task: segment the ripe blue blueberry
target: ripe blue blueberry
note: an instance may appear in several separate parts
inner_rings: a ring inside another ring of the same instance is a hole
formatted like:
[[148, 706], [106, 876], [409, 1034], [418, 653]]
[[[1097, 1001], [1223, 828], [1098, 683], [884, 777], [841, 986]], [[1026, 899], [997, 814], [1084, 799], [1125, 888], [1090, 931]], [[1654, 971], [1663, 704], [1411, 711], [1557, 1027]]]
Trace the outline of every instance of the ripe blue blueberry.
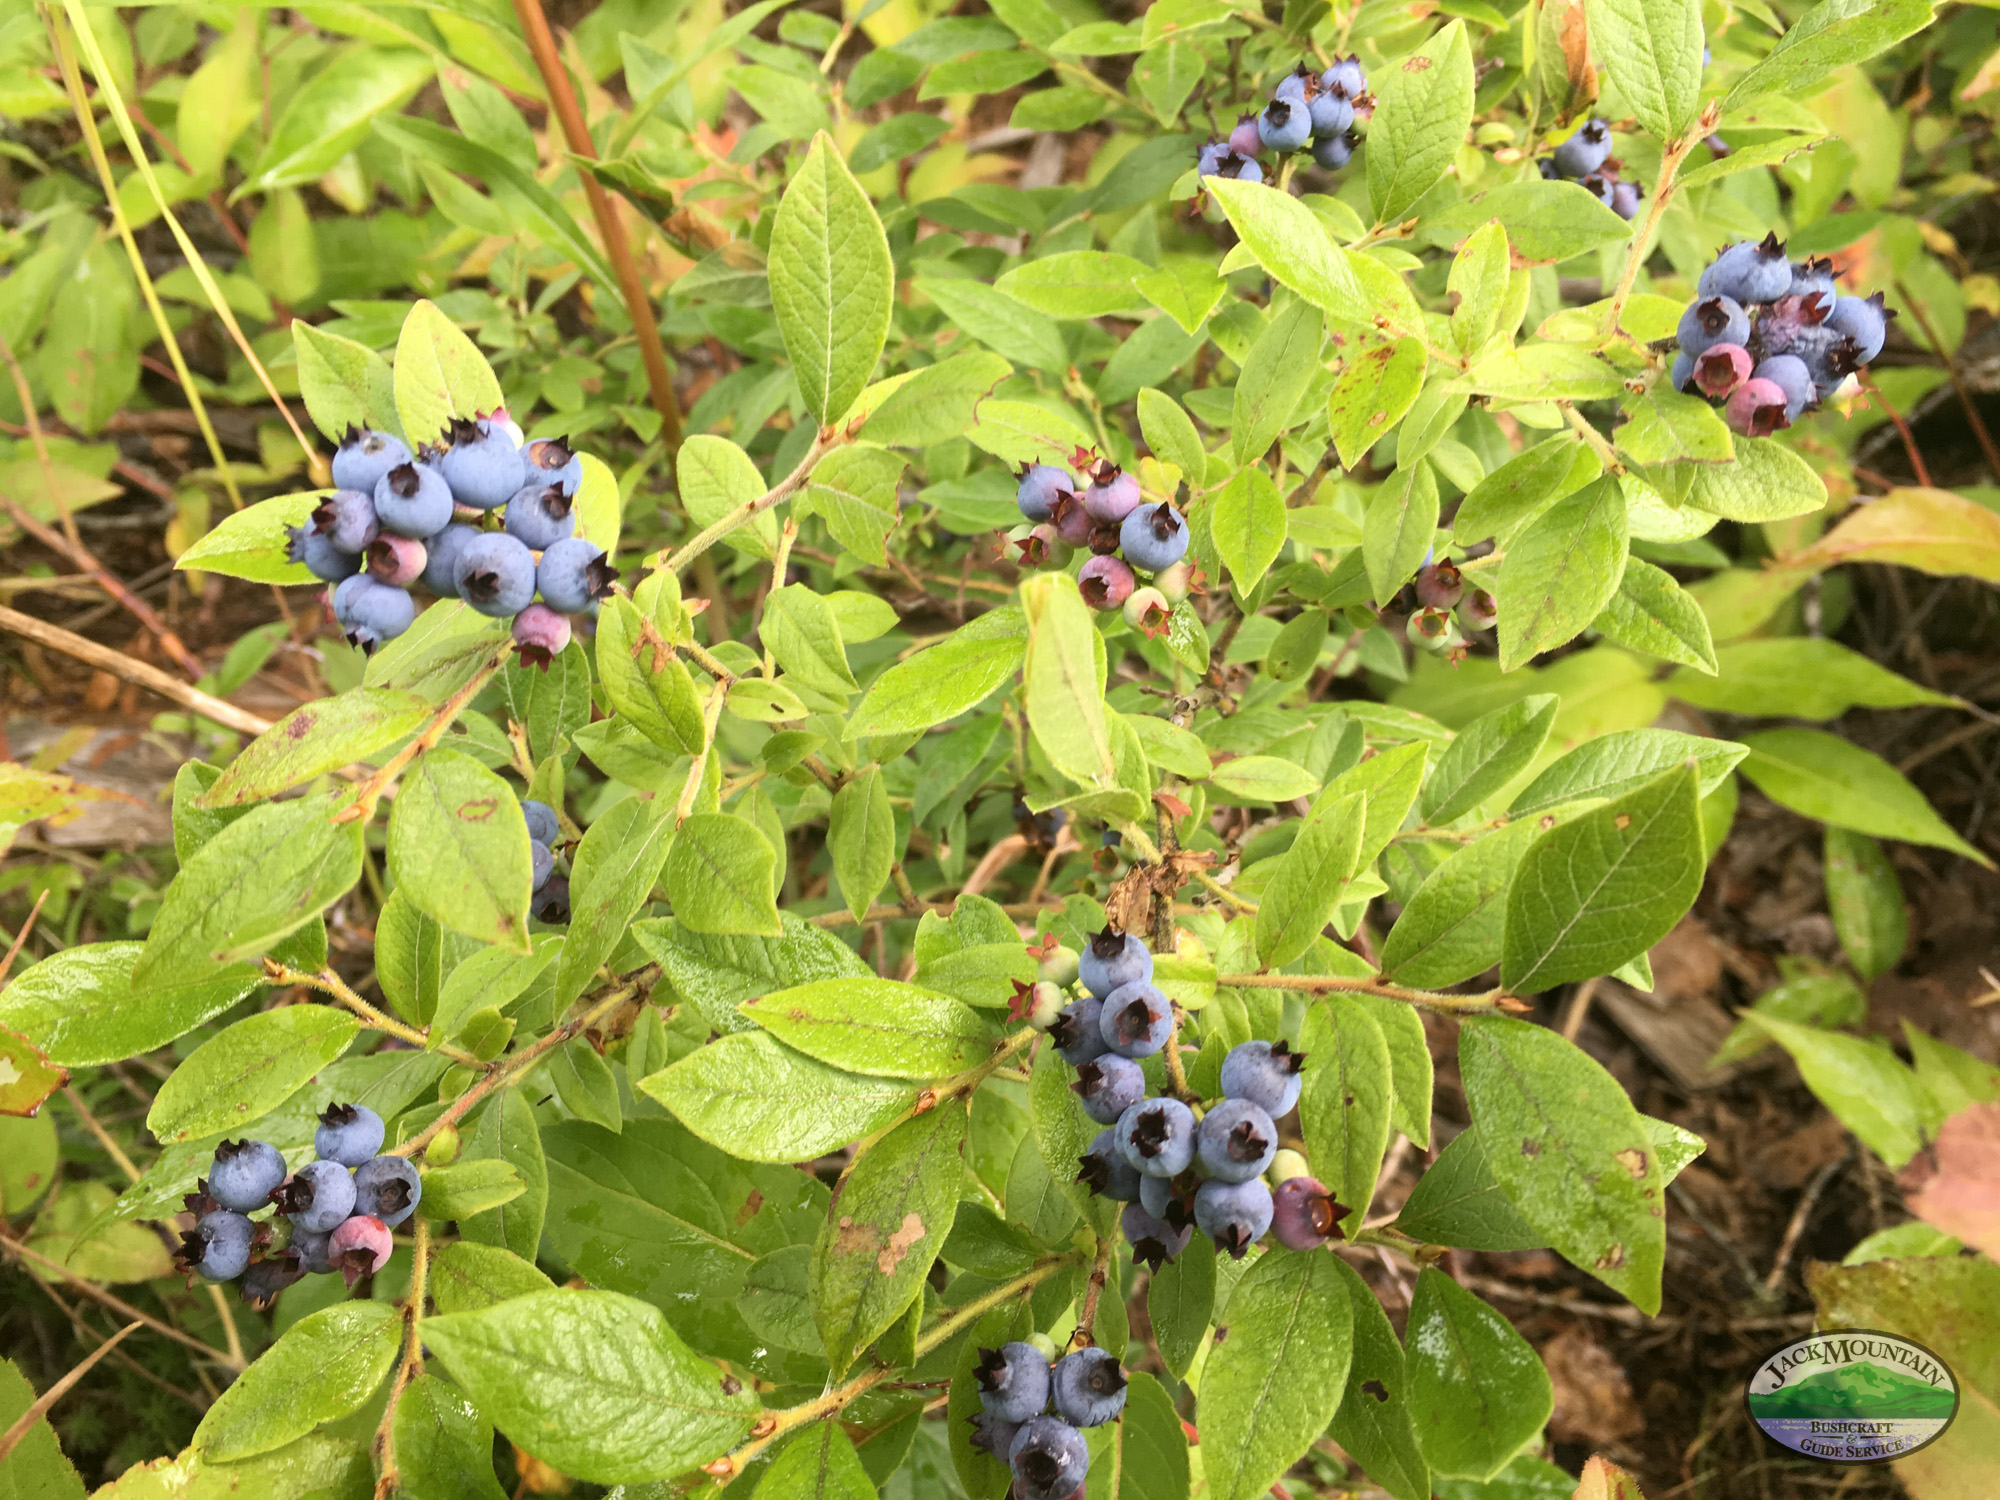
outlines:
[[1676, 354], [1672, 366], [1669, 379], [1672, 390], [1685, 393], [1694, 377], [1694, 357], [1683, 351]]
[[536, 920], [553, 925], [566, 924], [570, 919], [571, 913], [569, 883], [565, 876], [556, 875], [551, 877], [541, 889], [532, 894], [530, 913]]
[[1810, 257], [1805, 261], [1793, 265], [1789, 291], [1791, 295], [1822, 298], [1826, 309], [1832, 308], [1840, 295], [1835, 278], [1832, 259]]
[[1134, 566], [1157, 572], [1178, 562], [1187, 552], [1190, 534], [1189, 526], [1168, 501], [1142, 505], [1126, 516], [1120, 530], [1120, 545], [1123, 556]]
[[537, 587], [544, 601], [554, 609], [567, 614], [581, 614], [590, 611], [596, 603], [610, 596], [618, 573], [609, 563], [602, 548], [585, 539], [573, 536], [558, 541], [544, 551], [537, 568]]
[[1352, 1211], [1336, 1200], [1318, 1180], [1308, 1175], [1292, 1177], [1279, 1184], [1274, 1193], [1271, 1232], [1278, 1243], [1289, 1249], [1301, 1251], [1315, 1249], [1329, 1240], [1341, 1236], [1340, 1220]]
[[309, 1231], [301, 1229], [294, 1223], [291, 1234], [290, 1249], [299, 1259], [305, 1271], [311, 1274], [323, 1274], [335, 1269], [328, 1254], [331, 1231]]
[[327, 1258], [351, 1288], [361, 1276], [378, 1271], [386, 1264], [392, 1252], [393, 1243], [389, 1228], [379, 1219], [363, 1214], [357, 1214], [342, 1222], [329, 1237]]
[[1310, 75], [1308, 71], [1301, 69], [1285, 74], [1273, 88], [1273, 97], [1290, 101], [1306, 102], [1307, 90]]
[[1083, 1156], [1079, 1157], [1079, 1171], [1075, 1179], [1093, 1193], [1115, 1201], [1128, 1203], [1138, 1200], [1142, 1177], [1128, 1162], [1117, 1144], [1115, 1126], [1098, 1133]]
[[183, 1232], [181, 1246], [175, 1257], [176, 1263], [184, 1273], [191, 1273], [213, 1282], [232, 1280], [243, 1274], [249, 1263], [256, 1227], [242, 1214], [226, 1210], [218, 1210], [201, 1215], [193, 1229]]
[[1013, 1500], [1066, 1500], [1084, 1484], [1089, 1466], [1088, 1448], [1080, 1432], [1056, 1418], [1038, 1415], [1020, 1428], [1009, 1448], [1009, 1465], [1014, 1477]]
[[1292, 152], [1304, 147], [1312, 135], [1309, 107], [1303, 102], [1274, 97], [1258, 116], [1257, 125], [1260, 141], [1265, 148], [1280, 153]]
[[973, 1370], [985, 1414], [999, 1422], [1019, 1424], [1041, 1414], [1049, 1400], [1051, 1377], [1050, 1364], [1039, 1349], [1027, 1342], [1010, 1342], [998, 1348], [979, 1348], [979, 1359]]
[[355, 554], [341, 551], [330, 538], [317, 532], [310, 523], [287, 529], [287, 560], [297, 563], [303, 563], [315, 577], [327, 582], [338, 582], [354, 575], [361, 567], [361, 558]]
[[1140, 1174], [1148, 1176], [1174, 1177], [1187, 1169], [1194, 1159], [1197, 1127], [1190, 1109], [1176, 1098], [1145, 1099], [1129, 1108], [1114, 1128], [1118, 1148], [1129, 1165]]
[[1744, 344], [1750, 335], [1750, 322], [1746, 310], [1730, 296], [1713, 295], [1694, 302], [1685, 310], [1678, 324], [1676, 336], [1683, 353], [1698, 356], [1714, 344]]
[[1552, 159], [1557, 169], [1563, 176], [1573, 179], [1581, 179], [1596, 173], [1610, 155], [1612, 144], [1611, 132], [1606, 122], [1599, 118], [1588, 121], [1554, 150]]
[[[1119, 609], [1137, 586], [1137, 580], [1130, 564], [1118, 556], [1103, 553], [1088, 559], [1078, 571], [1078, 587], [1086, 603], [1099, 610]], [[1111, 532], [1112, 544], [1116, 545], [1116, 530], [1106, 527]]]
[[1613, 190], [1610, 206], [1623, 220], [1630, 221], [1636, 219], [1642, 204], [1642, 195], [1637, 184], [1624, 180], [1618, 180], [1613, 182]]
[[1237, 180], [1249, 181], [1261, 184], [1264, 180], [1263, 169], [1255, 158], [1235, 156], [1228, 160], [1236, 164], [1232, 173], [1225, 163], [1225, 175], [1233, 176]]
[[554, 855], [549, 846], [539, 841], [531, 840], [531, 891], [539, 892], [554, 874]]
[[1145, 943], [1135, 934], [1119, 934], [1108, 927], [1092, 936], [1079, 957], [1079, 976], [1086, 990], [1092, 995], [1101, 999], [1128, 984], [1150, 980], [1153, 972], [1153, 958]]
[[1349, 164], [1358, 143], [1352, 131], [1317, 139], [1312, 147], [1312, 155], [1318, 165], [1328, 170], [1340, 170]]
[[1615, 183], [1613, 179], [1601, 173], [1593, 173], [1579, 180], [1579, 185], [1594, 196], [1608, 208], [1612, 205], [1615, 195]]
[[1102, 1002], [1094, 996], [1087, 995], [1065, 1005], [1058, 1013], [1048, 1032], [1050, 1039], [1067, 1062], [1076, 1068], [1101, 1056], [1109, 1050], [1101, 1031]]
[[372, 430], [364, 431], [350, 427], [333, 457], [331, 465], [332, 482], [340, 489], [372, 493], [379, 480], [391, 469], [411, 461], [412, 455], [408, 447], [399, 439], [389, 434]]
[[1142, 1177], [1139, 1204], [1150, 1214], [1175, 1228], [1192, 1225], [1192, 1198], [1199, 1181], [1191, 1172], [1175, 1178]]
[[968, 1440], [971, 1446], [986, 1451], [1004, 1465], [1007, 1460], [1007, 1455], [1021, 1424], [999, 1422], [983, 1411], [972, 1414], [968, 1420], [974, 1429]]
[[580, 486], [583, 473], [581, 459], [569, 446], [566, 438], [541, 439], [529, 443], [523, 451], [526, 468], [525, 484], [558, 485], [566, 496], [574, 496]]
[[[1134, 1261], [1154, 1268], [1178, 1258], [1192, 1238], [1193, 1226], [1191, 1216], [1177, 1228], [1141, 1204], [1135, 1203], [1126, 1206], [1121, 1215], [1121, 1227], [1131, 1248]], [[1164, 1183], [1163, 1179], [1142, 1177], [1142, 1196], [1153, 1183]]]
[[536, 586], [535, 561], [527, 546], [518, 538], [502, 533], [484, 533], [467, 543], [460, 552], [455, 582], [458, 595], [477, 612], [494, 618], [511, 618], [532, 603]]
[[1827, 326], [1853, 339], [1859, 364], [1867, 364], [1879, 355], [1886, 341], [1887, 322], [1898, 314], [1884, 306], [1884, 295], [1878, 292], [1867, 298], [1842, 296], [1837, 298], [1826, 320]]
[[340, 618], [341, 594], [345, 592], [346, 636], [350, 643], [370, 654], [381, 645], [407, 631], [415, 616], [415, 603], [407, 590], [381, 583], [364, 574], [342, 584], [336, 591], [336, 619]]
[[1277, 1132], [1270, 1115], [1254, 1103], [1241, 1099], [1224, 1099], [1205, 1115], [1198, 1130], [1198, 1149], [1201, 1162], [1210, 1177], [1228, 1182], [1242, 1182], [1264, 1174], [1277, 1150]]
[[526, 462], [508, 430], [491, 421], [458, 419], [451, 424], [449, 447], [438, 464], [456, 502], [481, 510], [492, 510], [506, 503], [526, 482]]
[[1058, 495], [1075, 495], [1079, 487], [1074, 476], [1064, 469], [1045, 463], [1024, 466], [1018, 478], [1017, 503], [1023, 516], [1032, 523], [1051, 519]]
[[1792, 267], [1774, 234], [1768, 234], [1762, 242], [1739, 242], [1728, 247], [1700, 275], [1697, 289], [1698, 297], [1727, 296], [1742, 304], [1771, 302], [1789, 293], [1792, 279]]
[[279, 1212], [291, 1220], [295, 1230], [329, 1233], [353, 1213], [356, 1193], [354, 1179], [348, 1169], [333, 1161], [316, 1161], [304, 1165], [271, 1195]]
[[1314, 138], [1320, 140], [1345, 135], [1355, 119], [1352, 103], [1345, 95], [1334, 92], [1321, 92], [1311, 99], [1308, 106], [1311, 131]]
[[477, 529], [463, 522], [453, 522], [426, 542], [426, 563], [419, 581], [431, 593], [445, 597], [457, 597], [456, 570], [464, 548], [481, 534]]
[[287, 1169], [283, 1156], [274, 1146], [262, 1141], [243, 1139], [235, 1141], [224, 1140], [218, 1146], [206, 1181], [208, 1193], [225, 1209], [240, 1213], [247, 1213], [269, 1204], [271, 1192], [284, 1180]]
[[552, 846], [560, 841], [560, 822], [553, 808], [537, 800], [523, 799], [520, 806], [532, 840]]
[[373, 1158], [380, 1150], [387, 1130], [381, 1116], [367, 1106], [351, 1103], [333, 1103], [319, 1115], [314, 1139], [315, 1151], [320, 1159], [333, 1161], [350, 1168], [358, 1167]]
[[1273, 1043], [1255, 1039], [1235, 1046], [1223, 1060], [1219, 1078], [1225, 1097], [1253, 1102], [1275, 1119], [1289, 1112], [1296, 1105], [1301, 1088], [1300, 1071], [1307, 1057], [1293, 1050], [1283, 1040]]
[[533, 550], [542, 551], [573, 535], [576, 523], [571, 497], [558, 485], [532, 480], [505, 503], [505, 531]]
[[1106, 1125], [1115, 1124], [1125, 1110], [1145, 1097], [1145, 1078], [1139, 1066], [1125, 1057], [1114, 1054], [1107, 1054], [1087, 1061], [1078, 1068], [1078, 1080], [1070, 1086], [1082, 1101], [1086, 1114], [1099, 1123]]
[[441, 531], [453, 520], [453, 502], [450, 489], [437, 469], [427, 462], [412, 462], [393, 468], [377, 483], [373, 496], [376, 512], [383, 530], [422, 540]]
[[1357, 55], [1338, 59], [1321, 75], [1321, 87], [1327, 90], [1341, 92], [1351, 99], [1358, 99], [1367, 89], [1367, 80], [1361, 63]]
[[1216, 1248], [1240, 1260], [1252, 1244], [1268, 1230], [1272, 1221], [1274, 1206], [1271, 1191], [1260, 1179], [1254, 1179], [1238, 1183], [1214, 1179], [1204, 1182], [1195, 1194], [1195, 1214], [1197, 1227], [1212, 1240]]
[[319, 502], [311, 514], [310, 523], [313, 530], [339, 551], [359, 555], [380, 532], [380, 524], [371, 494], [355, 490], [337, 490]]
[[1077, 1429], [1097, 1426], [1116, 1419], [1125, 1407], [1127, 1381], [1116, 1357], [1100, 1347], [1086, 1347], [1067, 1354], [1055, 1366], [1050, 1380], [1052, 1401], [1057, 1415]]
[[1198, 177], [1207, 177], [1219, 171], [1222, 160], [1231, 153], [1227, 142], [1212, 140], [1198, 148], [1196, 164]]
[[1128, 1059], [1137, 1059], [1152, 1055], [1163, 1048], [1172, 1032], [1174, 1023], [1172, 1004], [1168, 997], [1148, 981], [1139, 981], [1114, 991], [1101, 1005], [1100, 1027], [1106, 1043], [1113, 1053]]
[[354, 1213], [380, 1219], [387, 1227], [394, 1228], [411, 1216], [422, 1197], [421, 1176], [408, 1160], [395, 1156], [376, 1156], [354, 1169], [355, 1196]]
[[268, 1309], [284, 1289], [302, 1279], [306, 1271], [301, 1258], [289, 1250], [252, 1262], [243, 1273], [239, 1289], [245, 1301], [255, 1308]]
[[1783, 390], [1786, 399], [1785, 414], [1788, 422], [1796, 421], [1803, 411], [1817, 399], [1813, 375], [1804, 360], [1795, 355], [1787, 353], [1772, 356], [1757, 364], [1753, 372], [1753, 378], [1769, 380]]

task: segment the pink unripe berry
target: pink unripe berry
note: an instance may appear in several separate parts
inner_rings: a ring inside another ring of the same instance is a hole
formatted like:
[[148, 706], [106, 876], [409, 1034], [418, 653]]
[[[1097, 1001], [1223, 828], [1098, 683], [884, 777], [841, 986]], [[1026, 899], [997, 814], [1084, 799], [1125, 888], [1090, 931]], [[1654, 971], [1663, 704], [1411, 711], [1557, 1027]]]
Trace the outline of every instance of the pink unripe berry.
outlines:
[[1016, 539], [1014, 545], [1019, 549], [1021, 566], [1038, 567], [1061, 561], [1068, 549], [1055, 526], [1047, 521], [1036, 525], [1023, 537]]
[[1051, 519], [1057, 536], [1061, 542], [1070, 547], [1080, 547], [1087, 544], [1096, 525], [1080, 499], [1066, 495], [1058, 498], [1054, 506]]
[[1491, 593], [1479, 588], [1472, 588], [1463, 599], [1458, 608], [1459, 616], [1465, 628], [1471, 630], [1491, 629], [1497, 622], [1498, 616], [1497, 601]]
[[1286, 1248], [1298, 1251], [1314, 1250], [1340, 1234], [1339, 1221], [1348, 1212], [1318, 1180], [1310, 1176], [1294, 1176], [1280, 1183], [1273, 1193], [1272, 1236]]
[[545, 670], [554, 657], [567, 647], [571, 638], [570, 620], [542, 603], [529, 604], [515, 617], [512, 635], [523, 665], [539, 666]]
[[1449, 610], [1458, 603], [1464, 591], [1462, 574], [1455, 564], [1447, 560], [1426, 566], [1419, 570], [1415, 579], [1415, 589], [1418, 600], [1427, 610]]
[[1715, 399], [1726, 398], [1752, 376], [1753, 362], [1747, 349], [1740, 345], [1724, 343], [1714, 345], [1696, 358], [1694, 374], [1695, 383], [1705, 395]]
[[423, 541], [390, 533], [383, 533], [370, 541], [364, 553], [365, 569], [369, 576], [382, 583], [406, 588], [422, 575], [428, 560], [428, 551]]
[[1790, 425], [1786, 412], [1787, 401], [1784, 389], [1769, 379], [1751, 378], [1738, 387], [1730, 397], [1725, 408], [1725, 419], [1734, 432], [1751, 436], [1765, 436]]
[[347, 1285], [351, 1287], [360, 1276], [378, 1271], [389, 1261], [393, 1246], [391, 1233], [379, 1218], [357, 1215], [347, 1219], [333, 1231], [327, 1245], [326, 1258], [341, 1271]]
[[1130, 566], [1119, 557], [1100, 554], [1089, 559], [1080, 570], [1078, 581], [1083, 597], [1094, 609], [1107, 610], [1120, 607], [1135, 589], [1137, 580]]

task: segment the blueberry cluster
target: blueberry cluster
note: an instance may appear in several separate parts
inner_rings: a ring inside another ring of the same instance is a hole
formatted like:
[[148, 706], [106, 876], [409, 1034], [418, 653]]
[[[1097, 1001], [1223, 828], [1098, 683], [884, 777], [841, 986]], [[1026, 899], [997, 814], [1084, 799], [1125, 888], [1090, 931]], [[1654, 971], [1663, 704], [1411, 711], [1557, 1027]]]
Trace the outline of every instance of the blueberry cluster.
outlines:
[[1590, 119], [1538, 163], [1544, 179], [1576, 181], [1627, 221], [1635, 218], [1643, 200], [1638, 185], [1619, 177], [1619, 164], [1611, 159], [1612, 139], [1609, 125], [1603, 119]]
[[[350, 1287], [361, 1276], [381, 1269], [392, 1252], [391, 1230], [411, 1216], [423, 1194], [420, 1175], [405, 1158], [378, 1154], [386, 1137], [383, 1119], [364, 1105], [335, 1103], [320, 1115], [314, 1143], [317, 1159], [288, 1175], [284, 1156], [270, 1143], [246, 1139], [219, 1143], [209, 1173], [185, 1199], [196, 1225], [183, 1233], [175, 1264], [188, 1276], [215, 1282], [239, 1280], [246, 1301], [265, 1307], [284, 1289], [309, 1273], [341, 1272]], [[272, 1204], [291, 1229], [287, 1244], [274, 1249], [272, 1221], [253, 1221], [248, 1215]]]
[[1014, 1477], [1013, 1500], [1066, 1500], [1081, 1494], [1088, 1470], [1088, 1447], [1079, 1429], [1108, 1423], [1120, 1416], [1126, 1401], [1127, 1379], [1116, 1358], [1101, 1348], [1087, 1347], [1072, 1351], [1052, 1366], [1042, 1346], [1024, 1341], [979, 1350], [980, 1360], [974, 1372], [981, 1393], [982, 1411], [971, 1418], [974, 1428], [972, 1443], [1008, 1465]]
[[[1184, 561], [1190, 538], [1187, 520], [1169, 501], [1145, 502], [1136, 478], [1115, 463], [1080, 449], [1073, 460], [1075, 470], [1048, 463], [1026, 464], [1018, 476], [1017, 503], [1031, 529], [1016, 541], [1025, 564], [1063, 564], [1072, 548], [1087, 547], [1092, 554], [1078, 572], [1078, 585], [1087, 603], [1100, 610], [1122, 608], [1127, 621], [1153, 635], [1164, 629], [1174, 604], [1187, 597], [1193, 568]], [[1152, 585], [1141, 587], [1134, 568], [1155, 574]]]
[[559, 437], [524, 443], [521, 429], [501, 411], [484, 418], [453, 421], [442, 447], [421, 445], [415, 453], [393, 434], [350, 428], [331, 462], [335, 491], [316, 507], [307, 523], [289, 532], [289, 557], [331, 585], [329, 609], [351, 643], [369, 653], [409, 628], [417, 610], [409, 589], [417, 583], [438, 596], [456, 596], [484, 615], [513, 619], [513, 636], [524, 662], [545, 666], [571, 639], [570, 615], [588, 614], [610, 593], [616, 575], [601, 549], [575, 535], [573, 503], [582, 479], [582, 460]]
[[1498, 621], [1497, 599], [1486, 590], [1467, 586], [1461, 569], [1449, 559], [1427, 560], [1417, 572], [1411, 585], [1416, 607], [1407, 619], [1406, 634], [1412, 644], [1429, 651], [1443, 653], [1464, 647], [1464, 631], [1491, 629]]
[[1839, 292], [1831, 260], [1788, 261], [1784, 245], [1769, 234], [1760, 242], [1739, 242], [1728, 247], [1699, 276], [1696, 299], [1684, 312], [1675, 335], [1679, 348], [1670, 377], [1675, 390], [1694, 390], [1722, 404], [1728, 425], [1738, 433], [1762, 437], [1787, 426], [1835, 392], [1847, 379], [1881, 352], [1893, 310], [1885, 308], [1881, 292], [1864, 299]]
[[1242, 115], [1226, 140], [1212, 140], [1201, 147], [1196, 160], [1198, 177], [1217, 175], [1259, 182], [1265, 178], [1257, 157], [1267, 150], [1282, 156], [1309, 148], [1317, 165], [1333, 171], [1347, 166], [1360, 142], [1351, 127], [1371, 112], [1373, 104], [1359, 57], [1350, 55], [1319, 73], [1303, 62], [1281, 80], [1261, 112]]
[[537, 800], [523, 798], [520, 807], [530, 835], [532, 872], [530, 910], [534, 917], [551, 924], [567, 923], [570, 917], [570, 891], [568, 877], [556, 872], [556, 847], [561, 840], [560, 822], [554, 809]]

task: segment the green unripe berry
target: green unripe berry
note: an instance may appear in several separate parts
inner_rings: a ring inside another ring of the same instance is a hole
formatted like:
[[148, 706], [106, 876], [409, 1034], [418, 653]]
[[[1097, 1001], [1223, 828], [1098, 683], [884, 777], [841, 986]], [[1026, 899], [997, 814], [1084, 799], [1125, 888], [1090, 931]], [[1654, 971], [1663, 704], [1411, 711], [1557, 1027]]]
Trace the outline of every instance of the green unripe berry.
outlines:
[[461, 1136], [455, 1125], [445, 1125], [431, 1140], [426, 1147], [424, 1155], [426, 1165], [430, 1167], [443, 1167], [457, 1160], [461, 1147]]
[[1038, 969], [1038, 979], [1066, 989], [1077, 981], [1079, 971], [1080, 956], [1077, 950], [1064, 946], [1058, 946], [1041, 957]]
[[1293, 1150], [1281, 1148], [1275, 1155], [1267, 1171], [1266, 1175], [1273, 1184], [1281, 1183], [1292, 1178], [1310, 1175], [1310, 1167], [1305, 1155]]

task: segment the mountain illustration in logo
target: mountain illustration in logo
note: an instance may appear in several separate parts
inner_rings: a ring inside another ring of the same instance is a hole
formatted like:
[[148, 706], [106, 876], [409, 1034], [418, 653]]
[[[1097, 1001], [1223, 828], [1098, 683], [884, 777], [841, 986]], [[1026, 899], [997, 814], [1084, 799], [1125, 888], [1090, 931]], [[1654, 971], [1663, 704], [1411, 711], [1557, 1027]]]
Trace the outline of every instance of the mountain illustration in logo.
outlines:
[[1756, 1418], [1877, 1419], [1904, 1417], [1945, 1419], [1951, 1417], [1956, 1399], [1951, 1389], [1934, 1386], [1894, 1369], [1866, 1361], [1858, 1361], [1833, 1370], [1823, 1371], [1772, 1392], [1749, 1394], [1748, 1405]]

